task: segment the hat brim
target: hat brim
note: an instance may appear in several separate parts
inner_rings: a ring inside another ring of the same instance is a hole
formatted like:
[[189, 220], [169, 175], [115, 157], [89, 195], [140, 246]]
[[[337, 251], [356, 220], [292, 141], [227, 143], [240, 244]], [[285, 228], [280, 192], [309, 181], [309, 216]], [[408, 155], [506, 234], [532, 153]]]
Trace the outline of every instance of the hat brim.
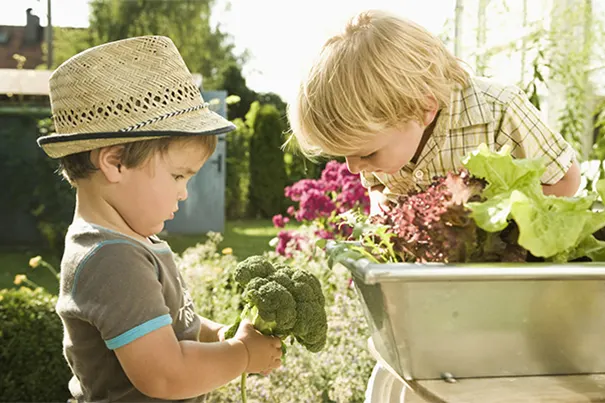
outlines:
[[185, 136], [216, 135], [227, 133], [236, 129], [235, 125], [216, 113], [205, 108], [201, 110], [168, 118], [142, 127], [136, 130], [125, 132], [70, 133], [66, 134], [56, 133], [40, 137], [36, 141], [50, 158], [60, 158], [68, 155], [110, 146], [124, 144], [136, 141], [150, 140], [167, 137]]

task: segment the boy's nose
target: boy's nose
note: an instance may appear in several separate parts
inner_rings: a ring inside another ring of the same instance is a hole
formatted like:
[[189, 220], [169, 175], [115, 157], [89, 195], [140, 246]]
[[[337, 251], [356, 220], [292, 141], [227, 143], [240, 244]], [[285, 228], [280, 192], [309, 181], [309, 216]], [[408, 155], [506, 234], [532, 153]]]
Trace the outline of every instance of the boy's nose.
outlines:
[[188, 194], [186, 186], [179, 192], [178, 196], [178, 200], [181, 201], [187, 200]]
[[345, 157], [348, 169], [351, 173], [356, 174], [360, 173], [363, 169], [362, 165], [363, 165], [362, 161], [357, 157]]

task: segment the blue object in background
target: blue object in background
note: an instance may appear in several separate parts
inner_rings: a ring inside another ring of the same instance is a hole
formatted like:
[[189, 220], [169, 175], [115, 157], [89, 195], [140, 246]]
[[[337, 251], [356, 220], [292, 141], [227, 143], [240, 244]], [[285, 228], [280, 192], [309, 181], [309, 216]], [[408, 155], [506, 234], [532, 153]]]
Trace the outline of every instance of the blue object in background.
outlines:
[[[188, 199], [179, 203], [179, 210], [175, 215], [174, 219], [166, 222], [165, 228], [168, 233], [193, 234], [203, 234], [209, 231], [224, 233], [225, 222], [226, 148], [225, 136], [220, 134], [216, 150], [202, 168], [188, 183]], [[211, 109], [226, 118], [227, 114], [226, 91], [203, 91], [202, 95], [205, 101], [209, 103]]]

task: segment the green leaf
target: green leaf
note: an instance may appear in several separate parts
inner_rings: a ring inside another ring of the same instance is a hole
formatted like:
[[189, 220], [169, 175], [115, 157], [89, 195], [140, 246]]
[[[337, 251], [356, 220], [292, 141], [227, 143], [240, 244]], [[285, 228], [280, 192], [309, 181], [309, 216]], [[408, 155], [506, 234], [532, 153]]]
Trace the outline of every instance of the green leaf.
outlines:
[[506, 194], [498, 195], [482, 203], [468, 203], [468, 207], [472, 210], [471, 216], [480, 228], [488, 232], [495, 232], [500, 231], [507, 227], [508, 223], [508, 219], [510, 214], [512, 201], [509, 194], [507, 192]]
[[322, 238], [318, 240], [317, 240], [315, 244], [316, 246], [317, 247], [321, 249], [325, 249], [325, 248], [327, 244], [327, 240]]
[[592, 227], [589, 222], [594, 214], [588, 210], [592, 202], [588, 198], [582, 199], [551, 197], [535, 198], [529, 197], [522, 192], [514, 191], [511, 196], [511, 215], [519, 227], [519, 244], [530, 251], [534, 256], [545, 257], [553, 256], [577, 245], [582, 239], [591, 234], [586, 232]]
[[584, 257], [587, 257], [596, 262], [605, 262], [605, 242], [598, 240], [592, 235], [585, 238], [578, 244], [578, 246], [553, 257], [552, 261], [565, 262]]
[[473, 176], [485, 179], [489, 184], [482, 195], [488, 199], [499, 194], [525, 188], [536, 190], [541, 190], [541, 185], [540, 178], [545, 170], [543, 161], [536, 159], [514, 159], [510, 154], [510, 148], [506, 146], [497, 152], [492, 152], [486, 144], [481, 144], [476, 150], [471, 153], [464, 159], [463, 164]]
[[596, 185], [596, 189], [603, 202], [605, 202], [605, 179], [601, 179], [597, 181]]

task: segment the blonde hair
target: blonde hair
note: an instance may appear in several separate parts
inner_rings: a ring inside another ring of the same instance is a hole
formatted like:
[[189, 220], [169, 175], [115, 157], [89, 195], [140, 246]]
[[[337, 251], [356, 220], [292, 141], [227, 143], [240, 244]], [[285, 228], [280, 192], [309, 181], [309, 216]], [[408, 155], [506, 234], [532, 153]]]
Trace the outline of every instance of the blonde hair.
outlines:
[[[202, 135], [198, 136], [184, 136], [164, 137], [150, 140], [136, 141], [124, 144], [121, 153], [121, 161], [124, 166], [128, 168], [135, 168], [144, 165], [150, 158], [158, 153], [165, 154], [172, 145], [179, 143], [182, 147], [194, 142], [202, 150], [202, 158], [205, 162], [215, 150], [217, 143], [217, 136], [211, 135]], [[77, 181], [86, 178], [99, 169], [91, 162], [91, 151], [86, 151], [62, 157], [59, 161], [59, 171], [62, 175], [73, 187], [77, 187]]]
[[343, 33], [330, 38], [323, 47], [319, 57], [300, 86], [296, 101], [288, 107], [288, 115], [292, 131], [290, 138], [308, 158], [324, 154], [344, 156], [357, 152], [360, 146], [369, 142], [369, 137], [387, 128], [396, 127], [409, 120], [423, 121], [425, 112], [432, 109], [436, 100], [439, 108], [448, 107], [451, 92], [456, 85], [466, 86], [470, 76], [439, 39], [417, 24], [380, 11], [365, 11], [348, 21]]

